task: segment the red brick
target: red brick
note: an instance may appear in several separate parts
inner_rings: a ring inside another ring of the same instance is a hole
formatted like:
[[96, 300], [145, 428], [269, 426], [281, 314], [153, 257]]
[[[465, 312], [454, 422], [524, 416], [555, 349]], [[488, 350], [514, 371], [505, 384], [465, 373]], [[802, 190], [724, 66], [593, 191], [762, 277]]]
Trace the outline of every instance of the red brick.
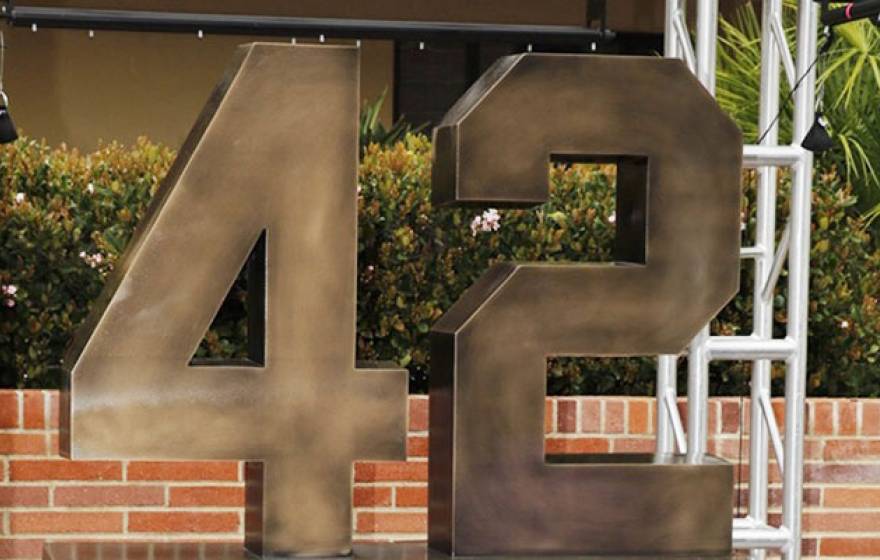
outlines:
[[[743, 462], [741, 463], [736, 460], [729, 461], [733, 464], [734, 483], [747, 484], [750, 476], [748, 458], [746, 450]], [[775, 462], [770, 462], [768, 470], [768, 479], [771, 484], [781, 484], [781, 476]]]
[[740, 413], [740, 403], [738, 399], [736, 400], [726, 400], [720, 403], [721, 407], [721, 433], [732, 434], [739, 433], [741, 420]]
[[[822, 491], [818, 488], [805, 488], [803, 491], [803, 501], [806, 506], [816, 506], [820, 505]], [[781, 489], [771, 489], [770, 494], [771, 504], [781, 506], [782, 505], [783, 493]]]
[[649, 403], [645, 400], [632, 400], [629, 402], [628, 419], [628, 433], [633, 434], [645, 434], [649, 433]]
[[801, 538], [801, 552], [802, 556], [816, 556], [818, 551], [818, 539], [812, 538]]
[[49, 429], [59, 429], [59, 394], [56, 390], [49, 393]]
[[41, 391], [26, 391], [23, 393], [24, 417], [24, 429], [44, 429], [45, 427], [44, 393]]
[[[772, 460], [773, 455], [771, 451], [770, 455], [771, 459], [769, 463], [768, 470], [768, 481], [772, 484], [782, 483], [782, 476], [779, 469], [777, 464], [773, 458]], [[743, 469], [746, 470], [748, 469], [748, 465], [744, 464]]]
[[880, 464], [824, 464], [806, 463], [805, 468], [805, 482], [828, 483], [880, 484]]
[[567, 454], [590, 453], [607, 453], [609, 449], [608, 439], [604, 438], [548, 438], [545, 442], [545, 453], [552, 454]]
[[[803, 503], [807, 506], [819, 506], [821, 503], [821, 490], [817, 488], [805, 488], [803, 491]], [[768, 488], [768, 503], [771, 508], [777, 508], [781, 507], [783, 495], [782, 488]], [[742, 503], [745, 508], [748, 504], [748, 487], [741, 488], [742, 496]], [[736, 469], [735, 476], [736, 478]]]
[[234, 512], [130, 512], [128, 526], [128, 532], [141, 533], [225, 533], [234, 532], [239, 529], [239, 515]]
[[805, 513], [803, 523], [804, 531], [811, 532], [833, 531], [848, 532], [860, 531], [865, 532], [874, 532], [880, 525], [880, 512], [811, 512]]
[[[750, 441], [750, 437], [742, 437], [742, 444], [739, 437], [726, 437], [728, 438], [714, 440], [714, 447], [710, 452], [722, 458], [736, 462], [740, 460], [740, 450], [744, 459], [748, 457]], [[713, 440], [709, 440], [710, 445]]]
[[195, 487], [170, 487], [170, 507], [205, 507], [209, 506], [224, 507], [243, 507], [245, 499], [244, 488], [239, 486], [199, 486]]
[[711, 455], [717, 455], [716, 446], [716, 441], [712, 438], [711, 437], [707, 440], [706, 447], [706, 452]]
[[589, 398], [581, 400], [581, 431], [587, 433], [602, 433], [601, 418], [601, 400], [594, 398]]
[[428, 437], [424, 436], [410, 436], [407, 440], [407, 457], [428, 457]]
[[164, 488], [160, 486], [76, 486], [72, 487], [62, 486], [54, 489], [53, 502], [56, 506], [135, 506], [164, 505]]
[[14, 481], [57, 480], [74, 480], [81, 481], [104, 480], [122, 480], [122, 468], [121, 463], [114, 461], [73, 461], [60, 459], [62, 460], [19, 460], [10, 462], [10, 479]]
[[738, 483], [747, 484], [749, 480], [749, 466], [747, 462], [740, 463], [738, 462], [734, 462], [733, 466], [734, 486]]
[[21, 507], [31, 507], [48, 506], [48, 501], [49, 492], [47, 487], [0, 485], [0, 509], [4, 508]]
[[880, 440], [833, 440], [825, 442], [824, 455], [825, 460], [838, 461], [876, 459], [880, 458]]
[[687, 399], [679, 397], [676, 403], [679, 414], [680, 419], [684, 427], [686, 427], [688, 422], [688, 418]]
[[552, 432], [554, 424], [553, 407], [553, 400], [550, 398], [545, 398], [544, 430], [545, 434]]
[[623, 400], [615, 399], [605, 399], [604, 424], [604, 432], [610, 434], [615, 434], [624, 433], [624, 425], [625, 421], [624, 414], [624, 404]]
[[[777, 426], [781, 432], [784, 432], [785, 406], [784, 398], [776, 398], [771, 401], [771, 406], [776, 420]], [[808, 410], [809, 405], [807, 402], [804, 407]], [[809, 432], [809, 424], [808, 421], [806, 431]]]
[[[823, 455], [824, 440], [804, 440], [804, 456], [807, 461], [814, 460], [821, 460]], [[739, 459], [738, 447], [739, 437], [725, 438], [718, 446], [718, 451], [726, 451], [728, 457], [737, 460]], [[747, 436], [743, 438], [743, 460], [747, 461], [750, 448], [750, 437]], [[776, 458], [772, 446], [770, 446], [768, 452], [769, 459], [774, 465]]]
[[428, 464], [425, 460], [418, 462], [360, 462], [355, 464], [355, 482], [396, 481], [412, 481], [427, 482]]
[[613, 447], [611, 451], [615, 453], [653, 453], [656, 447], [654, 439], [642, 438], [629, 438], [625, 439], [617, 439], [613, 440]]
[[573, 399], [557, 399], [557, 431], [561, 433], [573, 433], [577, 432], [577, 401]]
[[880, 557], [880, 538], [855, 537], [851, 538], [822, 537], [821, 541], [820, 550], [821, 556], [836, 556], [853, 557], [857, 556], [870, 557]]
[[834, 405], [833, 401], [823, 399], [810, 402], [809, 410], [812, 416], [812, 423], [813, 428], [811, 433], [815, 435], [832, 435], [834, 431], [833, 415]]
[[848, 400], [840, 400], [837, 402], [838, 416], [838, 434], [843, 435], [856, 435], [858, 431], [857, 421], [858, 413], [858, 401], [853, 398]]
[[122, 532], [123, 526], [123, 514], [119, 512], [73, 512], [43, 511], [39, 512], [12, 512], [10, 516], [10, 526], [12, 534], [39, 533], [115, 533]]
[[19, 401], [17, 392], [12, 390], [0, 390], [0, 429], [7, 428], [19, 428]]
[[358, 532], [401, 533], [424, 533], [427, 529], [427, 515], [422, 513], [396, 513], [374, 512], [359, 512], [357, 515], [357, 520], [356, 527]]
[[409, 397], [409, 431], [427, 431], [429, 426], [429, 400], [424, 397]]
[[398, 507], [427, 507], [428, 501], [428, 488], [424, 486], [419, 487], [397, 487], [395, 491], [395, 505]]
[[18, 559], [25, 558], [32, 558], [36, 559], [42, 557], [43, 539], [22, 539], [0, 538], [0, 558], [7, 559], [14, 558]]
[[880, 435], [880, 400], [868, 401], [868, 400], [863, 401], [862, 420], [862, 435]]
[[391, 491], [391, 487], [379, 487], [357, 486], [353, 488], [353, 505], [356, 507], [380, 507], [392, 505]]
[[715, 434], [719, 432], [719, 417], [721, 405], [721, 402], [714, 400], [710, 400], [707, 404], [707, 426], [708, 434]]
[[198, 462], [182, 461], [133, 461], [128, 465], [127, 474], [127, 480], [193, 481], [237, 481], [239, 470], [238, 463], [229, 461], [202, 461]]
[[[734, 487], [745, 491], [744, 497], [747, 497], [748, 491], [749, 471], [748, 473], [749, 465], [746, 463], [739, 463], [735, 461], [731, 461], [733, 468], [733, 483]], [[743, 503], [747, 503], [746, 499]], [[736, 489], [733, 493], [736, 494]], [[735, 495], [733, 499], [736, 499]]]
[[880, 508], [880, 488], [826, 487], [824, 490], [824, 497], [823, 506], [828, 507], [859, 508]]
[[814, 439], [806, 439], [804, 443], [804, 457], [808, 460], [812, 459], [817, 460], [821, 460], [824, 452], [825, 441], [821, 439]]
[[46, 438], [44, 434], [40, 433], [0, 433], [0, 455], [45, 455], [47, 450], [46, 447]]

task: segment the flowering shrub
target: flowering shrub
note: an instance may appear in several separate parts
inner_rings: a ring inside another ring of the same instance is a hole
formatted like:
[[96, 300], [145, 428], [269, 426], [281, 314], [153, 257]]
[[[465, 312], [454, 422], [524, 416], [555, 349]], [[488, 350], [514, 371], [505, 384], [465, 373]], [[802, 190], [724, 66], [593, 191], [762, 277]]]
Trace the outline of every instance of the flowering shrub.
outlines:
[[[555, 166], [550, 171], [550, 201], [539, 207], [521, 210], [433, 208], [430, 202], [430, 142], [423, 136], [411, 135], [392, 147], [368, 146], [360, 166], [358, 260], [358, 358], [392, 360], [410, 369], [412, 389], [425, 391], [429, 365], [427, 337], [432, 324], [492, 263], [503, 260], [610, 261], [614, 229], [614, 168], [610, 166]], [[0, 386], [52, 386], [58, 382], [51, 369], [58, 364], [64, 345], [97, 293], [174, 156], [170, 151], [142, 140], [129, 151], [113, 143], [88, 156], [22, 139], [0, 151]], [[880, 310], [876, 309], [880, 280], [880, 254], [853, 207], [855, 198], [834, 173], [817, 177], [815, 193], [809, 358], [810, 386], [814, 393], [833, 395], [880, 395], [877, 360], [880, 350]], [[629, 359], [553, 359], [548, 365], [548, 392], [558, 394], [647, 394], [653, 391], [654, 358]], [[241, 283], [237, 284], [199, 349], [199, 356], [231, 357], [246, 355]], [[712, 325], [715, 333], [746, 334], [740, 329], [749, 325], [751, 278], [743, 273], [743, 296], [736, 298]], [[743, 392], [747, 382], [747, 364], [713, 364], [712, 391], [719, 393]], [[784, 330], [785, 290], [776, 294], [779, 336]], [[750, 236], [754, 226], [749, 205], [744, 203], [745, 236]], [[749, 174], [746, 181], [746, 201], [753, 198], [754, 182]]]
[[[872, 234], [877, 229], [869, 227], [856, 208], [857, 199], [849, 185], [833, 170], [817, 173], [812, 198], [811, 266], [810, 285], [808, 358], [808, 388], [811, 394], [827, 396], [880, 396], [880, 310], [877, 306], [880, 295], [880, 251]], [[715, 322], [714, 331], [723, 334], [749, 334], [740, 330], [743, 325], [751, 325], [751, 297], [740, 296], [730, 303]], [[733, 362], [726, 364], [713, 364], [714, 382], [725, 387], [736, 387], [741, 391], [747, 391], [749, 363]], [[786, 307], [786, 279], [784, 271], [774, 298], [774, 337], [785, 337]], [[777, 223], [782, 225], [787, 218], [789, 196], [789, 177], [783, 175]], [[784, 364], [776, 362], [773, 369], [773, 388], [781, 394], [783, 386]], [[746, 202], [754, 202], [755, 174], [751, 171], [746, 177]], [[741, 294], [751, 294], [752, 286], [750, 275], [743, 273]], [[754, 226], [754, 205], [750, 203], [747, 235], [750, 239]]]
[[123, 248], [155, 189], [173, 159], [173, 151], [142, 140], [130, 149], [112, 143], [88, 155], [63, 147], [54, 150], [43, 143], [23, 139], [0, 148], [0, 299], [0, 386], [52, 386], [58, 382], [51, 369], [58, 365], [64, 348], [74, 329], [84, 318], [90, 303], [100, 292], [106, 274]]
[[[366, 151], [360, 167], [359, 234], [358, 353], [362, 359], [392, 359], [409, 368], [413, 390], [426, 390], [429, 361], [428, 334], [431, 326], [492, 263], [505, 260], [532, 261], [610, 261], [614, 234], [613, 218], [614, 196], [612, 166], [554, 167], [550, 173], [550, 201], [536, 209], [516, 210], [433, 208], [430, 202], [430, 143], [424, 136], [408, 136], [404, 142], [386, 150], [374, 145]], [[573, 360], [551, 360], [549, 372], [549, 390], [558, 393], [597, 389], [595, 382], [600, 379], [609, 393], [644, 370], [646, 380], [650, 367], [649, 360], [619, 360], [621, 366], [612, 371], [596, 360], [585, 364], [597, 375], [590, 375]]]

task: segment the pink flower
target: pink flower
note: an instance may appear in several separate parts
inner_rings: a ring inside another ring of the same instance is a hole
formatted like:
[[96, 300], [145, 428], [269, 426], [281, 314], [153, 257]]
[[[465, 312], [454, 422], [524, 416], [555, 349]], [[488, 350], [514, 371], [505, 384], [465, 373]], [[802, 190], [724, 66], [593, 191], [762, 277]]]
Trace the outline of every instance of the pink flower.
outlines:
[[476, 216], [472, 221], [470, 225], [471, 231], [473, 236], [476, 236], [479, 231], [485, 232], [498, 231], [500, 228], [500, 215], [496, 209], [490, 208], [482, 213], [482, 215]]
[[9, 308], [13, 308], [16, 304], [15, 300], [8, 298], [4, 300], [4, 305]]
[[104, 258], [101, 253], [89, 254], [84, 251], [79, 252], [79, 257], [87, 264], [92, 268], [96, 268], [104, 262]]

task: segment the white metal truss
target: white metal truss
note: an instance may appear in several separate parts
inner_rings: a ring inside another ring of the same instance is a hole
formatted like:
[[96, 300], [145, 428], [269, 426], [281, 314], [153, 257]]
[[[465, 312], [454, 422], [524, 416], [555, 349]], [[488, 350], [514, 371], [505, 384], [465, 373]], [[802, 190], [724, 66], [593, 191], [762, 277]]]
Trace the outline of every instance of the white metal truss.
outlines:
[[[760, 106], [758, 130], [764, 133], [759, 145], [744, 145], [744, 166], [758, 170], [755, 245], [741, 248], [741, 259], [754, 259], [753, 332], [747, 336], [712, 336], [706, 326], [693, 340], [688, 349], [688, 427], [686, 436], [676, 407], [676, 355], [658, 357], [657, 384], [657, 452], [685, 452], [695, 460], [706, 451], [708, 431], [708, 366], [712, 360], [752, 360], [751, 389], [749, 503], [747, 517], [735, 518], [732, 529], [734, 548], [751, 549], [752, 558], [762, 558], [767, 549], [778, 549], [787, 560], [800, 559], [807, 328], [811, 199], [813, 155], [799, 146], [813, 121], [815, 101], [818, 8], [813, 0], [798, 0], [796, 56], [792, 57], [782, 24], [782, 0], [762, 1], [761, 72]], [[695, 46], [691, 41], [685, 10], [688, 0], [666, 0], [665, 56], [683, 59], [705, 87], [714, 95], [719, 0], [697, 0]], [[779, 145], [777, 118], [781, 71], [793, 89], [802, 80], [795, 93], [791, 144]], [[788, 265], [787, 333], [783, 339], [773, 339], [773, 292], [786, 258]], [[771, 361], [785, 361], [785, 413], [784, 440], [777, 427], [770, 401]], [[783, 477], [782, 524], [772, 527], [768, 521], [769, 452], [771, 447]], [[780, 167], [791, 168], [791, 210], [780, 241], [776, 243], [777, 172]]]

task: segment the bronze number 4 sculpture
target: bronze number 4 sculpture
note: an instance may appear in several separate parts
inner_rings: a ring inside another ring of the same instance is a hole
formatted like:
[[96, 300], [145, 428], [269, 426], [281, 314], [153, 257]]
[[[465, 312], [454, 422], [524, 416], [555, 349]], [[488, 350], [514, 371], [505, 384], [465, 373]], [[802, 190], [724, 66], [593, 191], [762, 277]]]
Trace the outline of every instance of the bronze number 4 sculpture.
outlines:
[[[355, 370], [357, 116], [358, 112], [358, 51], [353, 48], [259, 44], [241, 48], [235, 61], [212, 96], [92, 316], [67, 355], [70, 383], [62, 448], [73, 457], [128, 458], [247, 459], [245, 532], [249, 550], [267, 555], [340, 555], [351, 551], [351, 472], [354, 459], [404, 459], [407, 380], [405, 370]], [[251, 248], [266, 231], [266, 312], [264, 364], [190, 366], [191, 358]], [[331, 401], [338, 414], [322, 414]]]
[[[722, 553], [730, 549], [731, 466], [710, 458], [655, 457], [645, 462], [583, 457], [586, 466], [544, 457], [542, 419], [546, 358], [558, 355], [624, 356], [676, 352], [734, 294], [738, 282], [740, 137], [737, 130], [677, 60], [559, 55], [522, 55], [501, 59], [454, 107], [436, 132], [435, 197], [445, 203], [537, 204], [545, 200], [550, 159], [615, 161], [618, 165], [617, 265], [513, 263], [492, 268], [435, 326], [432, 343], [429, 544], [444, 553], [460, 555], [658, 553]], [[398, 369], [355, 368], [356, 204], [358, 53], [354, 48], [257, 44], [243, 47], [212, 96], [95, 308], [64, 358], [69, 380], [62, 408], [62, 450], [75, 458], [238, 459], [246, 461], [246, 548], [264, 556], [333, 556], [351, 552], [351, 469], [353, 460], [405, 458], [406, 373]], [[210, 365], [191, 362], [194, 351], [253, 246], [265, 247], [265, 324], [253, 361]], [[320, 414], [330, 400], [341, 414]]]

